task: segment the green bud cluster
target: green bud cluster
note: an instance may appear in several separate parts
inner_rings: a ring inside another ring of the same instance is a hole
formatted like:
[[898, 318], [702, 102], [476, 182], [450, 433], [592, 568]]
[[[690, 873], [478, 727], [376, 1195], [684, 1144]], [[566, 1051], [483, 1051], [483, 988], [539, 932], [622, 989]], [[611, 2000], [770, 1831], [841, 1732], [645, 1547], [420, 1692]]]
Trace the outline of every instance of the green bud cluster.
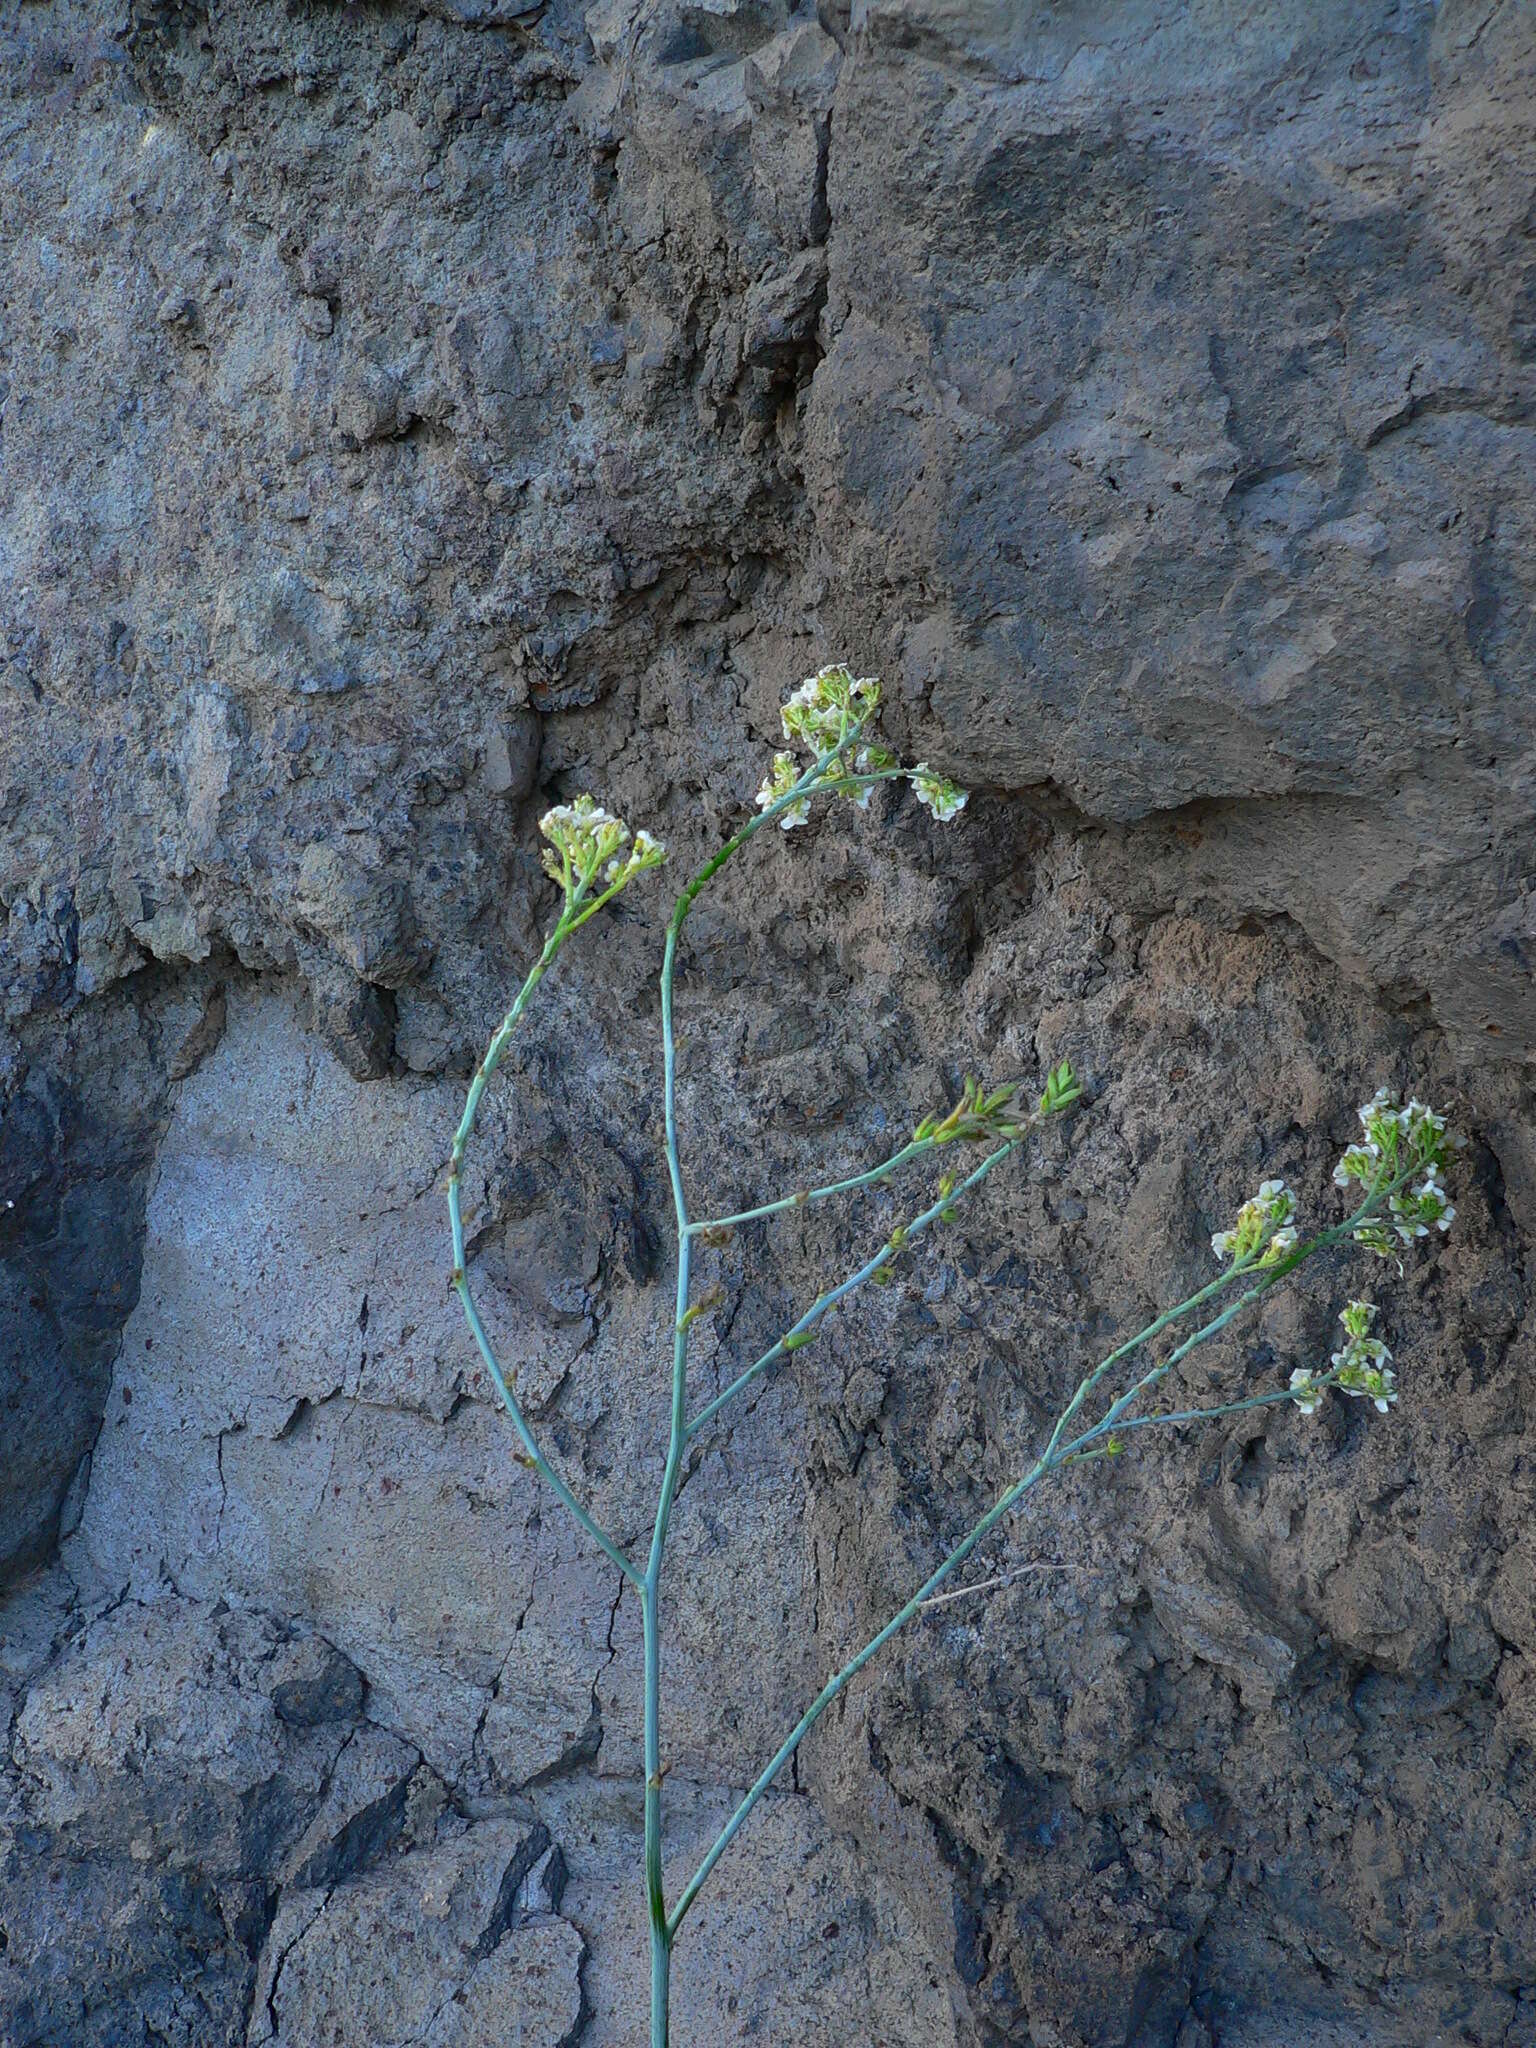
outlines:
[[1006, 1141], [1021, 1136], [1029, 1121], [1027, 1115], [1022, 1121], [1014, 1113], [1018, 1100], [1017, 1084], [1007, 1084], [989, 1093], [975, 1077], [967, 1076], [958, 1102], [942, 1117], [935, 1114], [925, 1117], [914, 1129], [913, 1142], [942, 1145], [958, 1141], [980, 1143]]
[[1049, 1075], [1035, 1111], [1022, 1109], [1019, 1084], [1009, 1083], [988, 1091], [976, 1077], [966, 1076], [960, 1098], [946, 1114], [926, 1116], [913, 1130], [913, 1143], [943, 1145], [954, 1142], [997, 1143], [1020, 1139], [1036, 1122], [1063, 1112], [1081, 1099], [1082, 1087], [1069, 1061], [1063, 1060]]

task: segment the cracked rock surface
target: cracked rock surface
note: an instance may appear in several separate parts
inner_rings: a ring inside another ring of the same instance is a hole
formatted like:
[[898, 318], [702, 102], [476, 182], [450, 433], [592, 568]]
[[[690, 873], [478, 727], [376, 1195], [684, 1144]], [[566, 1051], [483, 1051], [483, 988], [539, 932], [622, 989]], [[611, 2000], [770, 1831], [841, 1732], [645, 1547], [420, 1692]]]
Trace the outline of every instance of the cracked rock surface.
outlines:
[[[788, 687], [833, 655], [886, 678], [890, 738], [976, 792], [943, 833], [902, 793], [752, 848], [690, 921], [677, 998], [689, 1182], [716, 1213], [878, 1160], [972, 1071], [1025, 1080], [1070, 1055], [1091, 1099], [879, 1293], [759, 1386], [694, 1447], [674, 1518], [666, 1611], [668, 1881], [675, 1891], [805, 1702], [1010, 1478], [1089, 1363], [1210, 1272], [1209, 1236], [1268, 1172], [1332, 1222], [1331, 1164], [1380, 1081], [1443, 1102], [1466, 1133], [1450, 1241], [1406, 1272], [1332, 1268], [1186, 1376], [1192, 1397], [1317, 1361], [1345, 1291], [1377, 1290], [1404, 1395], [1392, 1417], [1258, 1411], [1038, 1492], [977, 1559], [978, 1590], [933, 1611], [827, 1715], [699, 1902], [675, 1965], [679, 2042], [833, 2048], [1536, 2048], [1536, 1566], [1531, 1324], [1536, 787], [1536, 25], [1520, 0], [1280, 0], [1229, 21], [1160, 0], [1030, 6], [934, 0], [227, 0], [55, 0], [0, 19], [0, 1867], [0, 2044], [17, 2048], [636, 2048], [646, 1967], [639, 1851], [640, 1637], [634, 1601], [520, 1464], [450, 1293], [442, 1168], [466, 1080], [550, 912], [534, 827], [544, 805], [590, 787], [694, 864], [749, 810]], [[479, 1298], [552, 1455], [622, 1542], [643, 1542], [661, 1471], [672, 1314], [655, 981], [667, 896], [640, 885], [560, 962], [515, 1042], [471, 1153], [465, 1212]], [[886, 1193], [753, 1227], [702, 1256], [694, 1386], [707, 1399], [898, 1215]]]

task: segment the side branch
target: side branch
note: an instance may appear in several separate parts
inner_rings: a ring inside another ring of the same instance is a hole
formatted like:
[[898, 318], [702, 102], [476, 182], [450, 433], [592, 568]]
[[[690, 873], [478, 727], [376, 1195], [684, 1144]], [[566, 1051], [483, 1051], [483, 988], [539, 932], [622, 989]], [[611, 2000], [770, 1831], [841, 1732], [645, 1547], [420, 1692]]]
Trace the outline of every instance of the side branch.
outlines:
[[900, 1236], [888, 1237], [874, 1255], [837, 1286], [823, 1293], [776, 1343], [699, 1412], [687, 1425], [687, 1434], [691, 1439], [719, 1412], [781, 1358], [801, 1346], [827, 1311], [864, 1284], [915, 1238], [926, 1232], [1024, 1142], [1017, 1137], [996, 1148], [967, 1178], [905, 1226]]
[[693, 1222], [688, 1226], [691, 1233], [697, 1235], [712, 1231], [733, 1228], [835, 1196], [852, 1192], [881, 1183], [903, 1165], [935, 1148], [933, 1140], [911, 1141], [878, 1165], [862, 1173], [831, 1183], [798, 1191], [790, 1195], [747, 1210]]
[[[1255, 1261], [1239, 1266], [1168, 1311], [1101, 1361], [1082, 1381], [1057, 1420], [1043, 1452], [971, 1528], [879, 1632], [827, 1682], [751, 1786], [679, 1898], [668, 1928], [671, 1939], [722, 1854], [816, 1721], [886, 1643], [920, 1613], [928, 1601], [1041, 1477], [1085, 1458], [1103, 1455], [1113, 1445], [1112, 1430], [1126, 1410], [1196, 1348], [1222, 1332], [1235, 1318], [1316, 1253], [1346, 1242], [1409, 1177], [1405, 1174], [1375, 1182], [1360, 1207], [1344, 1224], [1322, 1233], [1267, 1266]], [[1069, 1425], [1112, 1366], [1238, 1278], [1251, 1281], [1237, 1297], [1119, 1396], [1096, 1424], [1064, 1443]], [[1126, 1429], [1197, 1421], [1295, 1400], [1294, 1390], [1287, 1388], [1233, 1402], [1139, 1417], [1121, 1426]], [[735, 1390], [733, 1386], [699, 1416], [705, 1421]], [[1338, 1374], [1318, 1375], [1313, 1386], [1338, 1385]], [[1005, 1155], [1011, 1145], [985, 1162], [973, 1181]]]
[[709, 1875], [749, 1815], [819, 1717], [885, 1644], [904, 1627], [995, 1527], [1046, 1469], [1043, 1459], [1000, 1497], [873, 1639], [829, 1680], [760, 1774], [712, 1846], [681, 1895], [668, 1925], [672, 1938]]

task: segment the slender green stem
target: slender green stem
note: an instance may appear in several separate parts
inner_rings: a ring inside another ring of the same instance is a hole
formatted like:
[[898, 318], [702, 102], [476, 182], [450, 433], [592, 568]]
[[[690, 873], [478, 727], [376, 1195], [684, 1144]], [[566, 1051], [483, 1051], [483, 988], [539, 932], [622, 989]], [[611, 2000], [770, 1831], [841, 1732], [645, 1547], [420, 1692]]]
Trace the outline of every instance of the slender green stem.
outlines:
[[[1405, 1173], [1389, 1181], [1378, 1179], [1359, 1208], [1345, 1223], [1298, 1246], [1270, 1267], [1241, 1267], [1230, 1271], [1165, 1313], [1098, 1364], [1079, 1385], [1052, 1430], [1046, 1446], [1026, 1472], [1000, 1495], [881, 1630], [829, 1679], [746, 1793], [679, 1897], [668, 1924], [672, 1938], [719, 1859], [812, 1726], [881, 1648], [901, 1630], [1041, 1477], [1090, 1451], [1095, 1443], [1106, 1438], [1132, 1402], [1163, 1379], [1189, 1352], [1221, 1332], [1243, 1311], [1317, 1252], [1345, 1243], [1411, 1175]], [[1200, 1328], [1114, 1402], [1102, 1419], [1063, 1447], [1065, 1430], [1113, 1364], [1245, 1274], [1252, 1280], [1236, 1300]], [[1276, 1405], [1295, 1398], [1288, 1388], [1269, 1395], [1215, 1407], [1140, 1418], [1122, 1427], [1143, 1427], [1158, 1422], [1191, 1421], [1252, 1406]]]
[[668, 2005], [671, 1937], [668, 1927], [663, 1877], [660, 1742], [659, 1727], [660, 1645], [655, 1582], [648, 1575], [641, 1592], [644, 1666], [644, 1857], [652, 1983], [652, 2048], [667, 2048]]
[[689, 1230], [694, 1235], [738, 1226], [882, 1182], [903, 1164], [934, 1149], [933, 1140], [913, 1140], [878, 1165], [862, 1173], [831, 1183], [798, 1191], [786, 1197], [746, 1210], [690, 1223]]
[[660, 1735], [660, 1574], [672, 1505], [678, 1485], [684, 1446], [691, 1244], [677, 1135], [676, 1058], [673, 999], [678, 936], [686, 914], [681, 898], [667, 929], [660, 989], [663, 1039], [665, 1148], [677, 1228], [677, 1253], [672, 1390], [668, 1450], [643, 1587], [644, 1671], [645, 1866], [652, 1969], [651, 2048], [667, 2048], [671, 1938], [667, 1923], [663, 1868]]
[[690, 878], [677, 900], [667, 929], [660, 986], [663, 1043], [665, 1150], [678, 1239], [671, 1409], [668, 1450], [646, 1569], [641, 1584], [644, 1672], [645, 1861], [651, 1957], [651, 2048], [667, 2048], [672, 1931], [666, 1913], [663, 1870], [660, 1735], [660, 1577], [672, 1509], [677, 1492], [688, 1435], [686, 1410], [690, 1272], [693, 1235], [689, 1221], [678, 1139], [676, 1088], [677, 1072], [674, 993], [679, 938], [693, 905], [711, 878], [757, 832], [821, 782], [860, 729], [860, 721], [829, 754], [818, 759], [790, 791], [756, 816]]
[[908, 1223], [900, 1244], [888, 1237], [877, 1252], [837, 1286], [823, 1293], [781, 1337], [687, 1423], [687, 1437], [691, 1439], [736, 1397], [780, 1359], [796, 1348], [794, 1340], [810, 1332], [826, 1312], [861, 1286], [894, 1257], [903, 1246], [927, 1231], [1020, 1145], [1023, 1139], [1011, 1139], [988, 1155], [967, 1178]]
[[1054, 1426], [1044, 1454], [1048, 1459], [1089, 1397], [1112, 1369], [1196, 1308], [1225, 1291], [1236, 1276], [1230, 1268], [1190, 1297], [1163, 1312], [1106, 1356], [1080, 1385]]
[[[1131, 1417], [1116, 1424], [1113, 1433], [1118, 1435], [1155, 1426], [1186, 1424], [1294, 1402], [1297, 1394], [1289, 1387], [1281, 1387], [1263, 1393], [1206, 1407], [1161, 1412]], [[1054, 1470], [1081, 1459], [1094, 1443], [1109, 1434], [1104, 1424], [1097, 1424], [1064, 1447], [1053, 1466]], [[1337, 1385], [1337, 1375], [1330, 1373], [1318, 1377], [1310, 1383], [1314, 1389], [1321, 1390]]]
[[[639, 1585], [642, 1576], [612, 1538], [602, 1530], [545, 1458], [497, 1356], [474, 1301], [468, 1275], [460, 1193], [464, 1155], [477, 1118], [480, 1102], [531, 996], [552, 963], [570, 928], [564, 915], [546, 940], [541, 954], [492, 1039], [471, 1084], [461, 1120], [453, 1140], [448, 1183], [448, 1199], [453, 1255], [452, 1283], [458, 1295], [471, 1332], [497, 1392], [514, 1425], [530, 1464], [589, 1536], [630, 1581]], [[581, 896], [567, 891], [567, 911]]]
[[671, 1938], [664, 1923], [659, 1925], [653, 1920], [651, 1932], [651, 2048], [668, 2048], [669, 2029]]
[[995, 1503], [870, 1642], [843, 1666], [825, 1685], [755, 1781], [722, 1830], [680, 1896], [668, 1925], [674, 1941], [679, 1927], [710, 1873], [749, 1815], [819, 1717], [885, 1644], [918, 1613], [924, 1602], [951, 1576], [1046, 1469], [1042, 1459]]

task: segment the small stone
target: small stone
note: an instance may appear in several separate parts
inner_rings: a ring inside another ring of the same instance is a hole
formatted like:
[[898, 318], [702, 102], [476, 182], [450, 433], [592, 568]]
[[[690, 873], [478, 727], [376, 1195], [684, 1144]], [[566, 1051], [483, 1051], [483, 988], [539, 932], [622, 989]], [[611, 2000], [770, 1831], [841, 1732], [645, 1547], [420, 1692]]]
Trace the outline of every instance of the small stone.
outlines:
[[1502, 1653], [1499, 1640], [1487, 1623], [1477, 1616], [1468, 1621], [1453, 1625], [1449, 1633], [1446, 1662], [1453, 1675], [1475, 1684], [1483, 1682], [1498, 1668]]
[[622, 368], [627, 354], [627, 346], [624, 335], [619, 329], [610, 327], [594, 330], [588, 338], [588, 361], [594, 375], [612, 374]]
[[362, 1711], [364, 1688], [361, 1674], [341, 1652], [319, 1643], [314, 1648], [319, 1653], [316, 1668], [277, 1684], [271, 1695], [273, 1709], [287, 1725], [306, 1728], [356, 1720]]
[[844, 1391], [843, 1402], [844, 1411], [853, 1427], [861, 1431], [867, 1429], [877, 1418], [886, 1398], [888, 1382], [885, 1376], [869, 1366], [861, 1366], [852, 1374]]
[[482, 750], [479, 779], [490, 793], [519, 801], [532, 790], [536, 777], [541, 738], [540, 722], [534, 714], [515, 713], [488, 733]]
[[330, 300], [336, 295], [341, 282], [345, 265], [343, 250], [337, 242], [326, 239], [310, 244], [299, 258], [299, 275], [302, 288], [306, 293]]
[[318, 1035], [353, 1078], [360, 1081], [379, 1079], [389, 1071], [393, 1051], [395, 1008], [392, 995], [328, 963], [311, 974], [309, 991], [312, 1022]]

